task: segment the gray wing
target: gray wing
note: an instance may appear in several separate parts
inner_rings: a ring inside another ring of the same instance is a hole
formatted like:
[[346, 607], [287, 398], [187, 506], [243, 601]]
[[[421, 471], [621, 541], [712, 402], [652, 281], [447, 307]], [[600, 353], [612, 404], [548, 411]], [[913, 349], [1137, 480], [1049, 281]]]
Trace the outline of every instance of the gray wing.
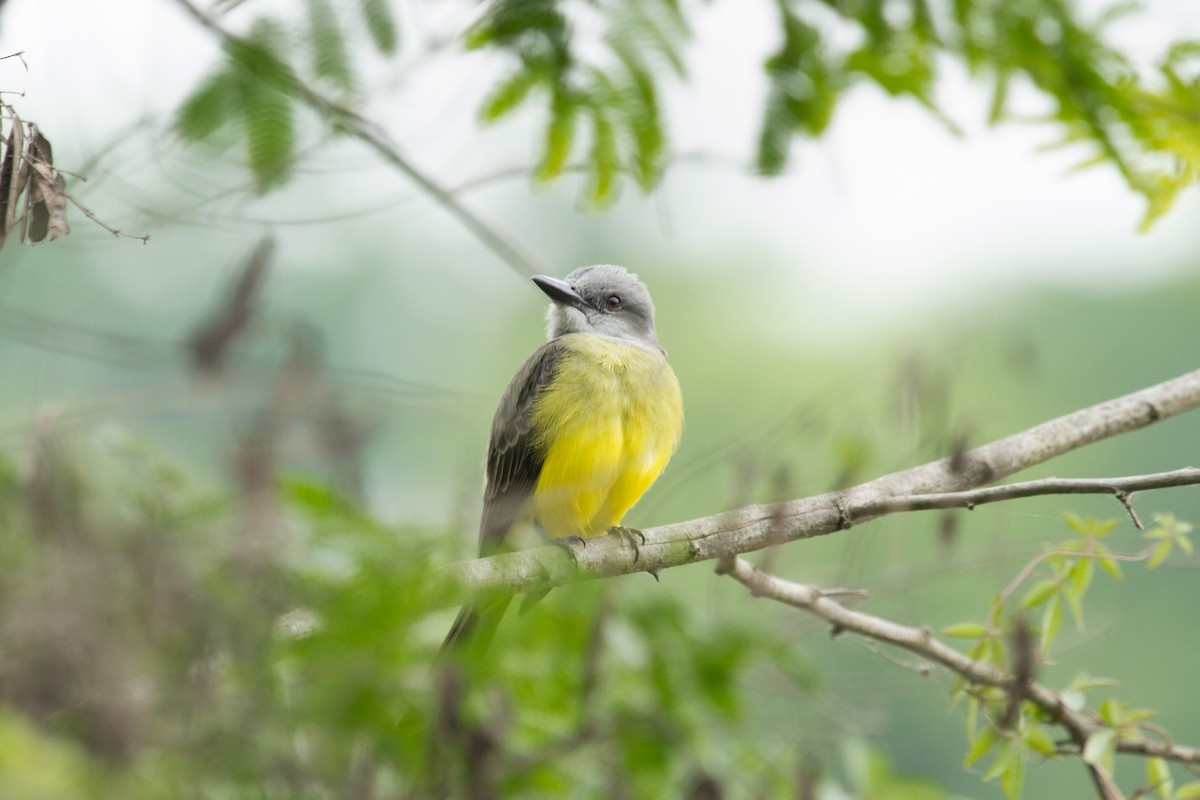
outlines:
[[545, 344], [527, 358], [504, 391], [493, 421], [486, 461], [486, 485], [481, 523], [479, 548], [481, 556], [488, 556], [498, 552], [508, 532], [524, 509], [533, 492], [544, 461], [544, 453], [531, 430], [533, 403], [555, 377], [564, 354], [564, 349], [560, 341], [555, 340]]
[[[564, 352], [561, 342], [551, 341], [538, 349], [523, 363], [503, 393], [493, 421], [486, 459], [486, 485], [480, 531], [479, 551], [481, 556], [491, 556], [499, 551], [511, 527], [523, 511], [534, 490], [544, 462], [544, 454], [531, 431], [531, 425], [534, 401], [555, 377]], [[486, 649], [510, 600], [510, 595], [484, 599], [463, 607], [443, 642], [441, 654], [468, 651], [481, 655]]]

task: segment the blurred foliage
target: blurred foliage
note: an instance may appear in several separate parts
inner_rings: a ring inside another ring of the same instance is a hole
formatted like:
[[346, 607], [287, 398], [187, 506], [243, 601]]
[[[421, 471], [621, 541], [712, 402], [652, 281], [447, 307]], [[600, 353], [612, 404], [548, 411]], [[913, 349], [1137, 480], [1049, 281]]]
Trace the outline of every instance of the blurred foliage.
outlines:
[[[763, 64], [769, 86], [755, 159], [759, 172], [772, 176], [786, 170], [793, 136], [818, 136], [826, 130], [845, 94], [859, 84], [874, 85], [891, 96], [912, 98], [955, 130], [936, 105], [939, 74], [947, 58], [992, 81], [991, 123], [1009, 118], [1013, 85], [1030, 88], [1047, 100], [1049, 111], [1039, 116], [1060, 131], [1059, 145], [1078, 145], [1087, 152], [1080, 166], [1109, 163], [1148, 201], [1144, 227], [1169, 209], [1179, 191], [1197, 180], [1200, 166], [1200, 42], [1178, 42], [1147, 70], [1108, 42], [1108, 29], [1137, 10], [1132, 3], [1115, 4], [1095, 17], [1086, 16], [1072, 0], [853, 0], [775, 0], [779, 23], [778, 47]], [[490, 123], [541, 97], [546, 113], [541, 159], [532, 172], [537, 181], [551, 181], [579, 158], [590, 178], [585, 198], [595, 207], [615, 200], [624, 174], [645, 191], [657, 185], [669, 160], [669, 132], [660, 110], [664, 81], [687, 79], [686, 49], [693, 19], [705, 13], [703, 6], [671, 0], [609, 0], [595, 4], [562, 0], [496, 0], [460, 37], [467, 50], [502, 53], [511, 65], [482, 103], [480, 119]], [[244, 36], [227, 35], [225, 63], [197, 87], [178, 112], [177, 129], [187, 140], [207, 139], [227, 123], [236, 123], [259, 191], [268, 191], [284, 182], [296, 157], [294, 108], [302, 80], [334, 93], [337, 102], [352, 101], [357, 82], [354, 54], [365, 37], [382, 56], [399, 55], [396, 21], [385, 0], [364, 0], [355, 11], [321, 0], [309, 0], [303, 20], [263, 13]], [[339, 121], [325, 102], [321, 111], [336, 131]]]
[[[702, 624], [668, 593], [622, 599], [605, 582], [559, 590], [527, 613], [509, 618], [503, 637], [480, 663], [437, 666], [431, 657], [442, 631], [423, 624], [442, 594], [429, 577], [451, 538], [444, 531], [384, 527], [344, 498], [308, 478], [280, 478], [270, 499], [286, 523], [286, 541], [262, 527], [252, 499], [199, 488], [186, 472], [127, 435], [111, 431], [79, 443], [48, 431], [31, 445], [24, 468], [0, 459], [0, 544], [0, 628], [5, 646], [0, 656], [0, 795], [33, 800], [84, 797], [308, 798], [557, 796], [614, 797], [706, 796], [780, 796], [797, 792], [797, 781], [832, 792], [838, 777], [821, 772], [817, 755], [783, 747], [744, 726], [746, 685], [774, 673], [803, 695], [817, 680], [793, 641], [779, 639], [766, 625]], [[864, 796], [935, 797], [859, 744], [859, 766], [847, 766], [848, 781], [871, 788]]]

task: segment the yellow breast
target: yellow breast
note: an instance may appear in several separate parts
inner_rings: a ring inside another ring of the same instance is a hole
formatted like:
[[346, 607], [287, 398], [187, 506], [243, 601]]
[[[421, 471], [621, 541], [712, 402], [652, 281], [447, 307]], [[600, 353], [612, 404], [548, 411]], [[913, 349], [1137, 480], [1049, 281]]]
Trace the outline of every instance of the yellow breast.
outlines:
[[578, 333], [561, 337], [565, 352], [554, 381], [534, 404], [532, 430], [537, 431], [544, 460], [533, 499], [534, 516], [544, 533], [551, 538], [600, 536], [618, 524], [663, 470], [678, 444], [683, 424], [682, 398], [676, 377], [662, 352], [596, 335]]

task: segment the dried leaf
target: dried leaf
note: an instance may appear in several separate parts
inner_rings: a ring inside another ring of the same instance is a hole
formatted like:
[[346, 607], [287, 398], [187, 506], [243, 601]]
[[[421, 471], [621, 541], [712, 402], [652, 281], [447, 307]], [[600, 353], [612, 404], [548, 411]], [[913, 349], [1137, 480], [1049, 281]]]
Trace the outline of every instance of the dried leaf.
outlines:
[[4, 165], [4, 170], [9, 182], [5, 184], [7, 190], [5, 194], [5, 213], [3, 217], [3, 232], [5, 236], [16, 227], [20, 196], [26, 188], [29, 178], [28, 167], [24, 152], [25, 144], [23, 125], [20, 119], [12, 114], [12, 125]]
[[232, 344], [250, 322], [256, 309], [274, 250], [274, 239], [264, 238], [259, 243], [228, 292], [227, 296], [213, 316], [195, 331], [189, 344], [195, 365], [204, 372], [218, 373], [223, 366]]
[[9, 196], [10, 189], [13, 183], [15, 133], [10, 131], [10, 135], [5, 143], [5, 148], [2, 160], [0, 160], [0, 248], [2, 248], [10, 228], [2, 222], [8, 218]]
[[68, 234], [70, 229], [66, 216], [67, 202], [65, 181], [60, 173], [53, 166], [52, 148], [49, 141], [35, 128], [33, 134], [28, 161], [31, 170], [30, 181], [31, 204], [29, 226], [29, 239], [36, 244], [48, 238], [53, 240]]

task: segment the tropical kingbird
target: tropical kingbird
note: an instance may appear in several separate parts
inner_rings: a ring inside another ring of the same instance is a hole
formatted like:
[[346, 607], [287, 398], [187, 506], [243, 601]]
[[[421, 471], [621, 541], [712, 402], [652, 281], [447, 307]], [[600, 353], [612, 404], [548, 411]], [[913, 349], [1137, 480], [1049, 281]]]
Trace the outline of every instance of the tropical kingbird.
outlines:
[[[640, 278], [617, 265], [598, 265], [579, 268], [563, 279], [537, 275], [531, 279], [552, 301], [547, 312], [548, 341], [527, 358], [505, 389], [494, 417], [486, 456], [486, 482], [479, 538], [479, 556], [497, 554], [514, 524], [528, 520], [548, 539], [562, 541], [602, 536], [617, 525], [663, 470], [678, 444], [684, 423], [680, 387], [655, 333], [653, 302]], [[510, 599], [506, 597], [464, 606], [447, 637], [442, 649], [470, 640], [485, 648]]]

